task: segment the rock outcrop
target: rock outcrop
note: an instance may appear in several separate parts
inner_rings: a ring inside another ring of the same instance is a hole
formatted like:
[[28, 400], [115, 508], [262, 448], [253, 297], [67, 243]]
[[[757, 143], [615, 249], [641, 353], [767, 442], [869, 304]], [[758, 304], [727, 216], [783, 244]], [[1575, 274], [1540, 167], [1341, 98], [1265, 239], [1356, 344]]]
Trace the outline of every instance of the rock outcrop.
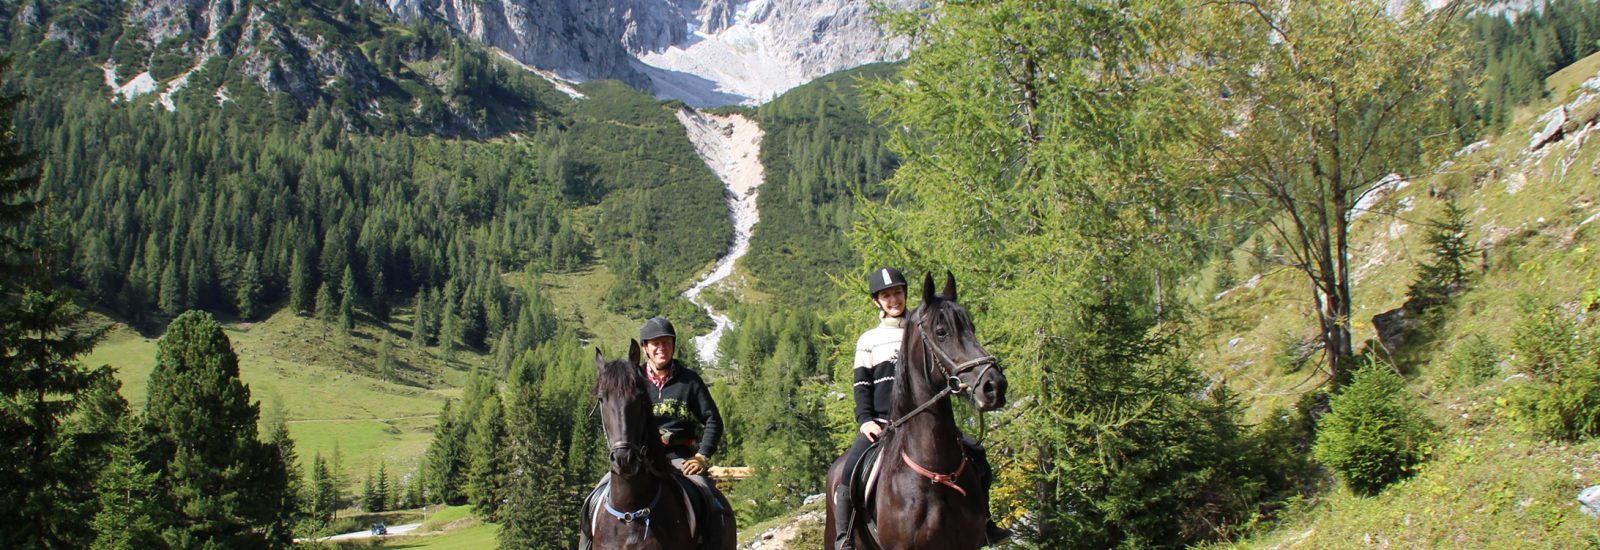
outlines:
[[[615, 79], [644, 90], [699, 106], [759, 102], [822, 75], [869, 63], [902, 58], [905, 42], [888, 40], [875, 21], [870, 4], [853, 0], [617, 0], [612, 2], [507, 0], [388, 0], [389, 9], [403, 19], [437, 19], [464, 36], [507, 52], [518, 61], [572, 80]], [[893, 0], [887, 4], [894, 9], [908, 9], [926, 4], [919, 0]]]

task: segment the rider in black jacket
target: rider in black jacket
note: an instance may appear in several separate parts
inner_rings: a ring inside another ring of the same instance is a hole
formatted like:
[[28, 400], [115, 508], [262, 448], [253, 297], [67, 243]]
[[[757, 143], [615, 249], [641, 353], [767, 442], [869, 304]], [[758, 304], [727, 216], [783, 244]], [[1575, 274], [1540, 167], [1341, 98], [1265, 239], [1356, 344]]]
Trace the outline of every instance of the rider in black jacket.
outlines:
[[649, 392], [655, 417], [669, 458], [685, 475], [703, 477], [709, 473], [709, 457], [715, 452], [722, 431], [722, 420], [718, 409], [706, 385], [699, 375], [674, 358], [676, 334], [672, 323], [658, 316], [646, 321], [640, 330], [646, 378], [651, 382]]

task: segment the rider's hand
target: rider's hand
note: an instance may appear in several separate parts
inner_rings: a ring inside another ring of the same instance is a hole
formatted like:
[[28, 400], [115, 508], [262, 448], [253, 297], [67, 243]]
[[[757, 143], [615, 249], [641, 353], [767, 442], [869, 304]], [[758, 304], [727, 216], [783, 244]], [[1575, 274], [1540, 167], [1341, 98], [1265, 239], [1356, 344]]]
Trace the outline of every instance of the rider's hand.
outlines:
[[682, 473], [686, 475], [703, 475], [707, 473], [709, 469], [709, 463], [707, 458], [702, 454], [697, 454], [685, 460], [681, 468]]
[[869, 421], [864, 423], [860, 426], [859, 431], [868, 438], [869, 441], [876, 441], [883, 431], [883, 429], [881, 425], [875, 421]]

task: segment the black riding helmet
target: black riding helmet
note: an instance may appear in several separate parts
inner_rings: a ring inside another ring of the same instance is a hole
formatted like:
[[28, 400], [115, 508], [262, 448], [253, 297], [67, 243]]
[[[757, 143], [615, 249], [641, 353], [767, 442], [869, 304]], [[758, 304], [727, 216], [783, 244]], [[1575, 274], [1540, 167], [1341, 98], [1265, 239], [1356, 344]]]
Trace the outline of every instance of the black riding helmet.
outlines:
[[870, 297], [876, 298], [878, 293], [891, 288], [898, 287], [908, 287], [907, 283], [901, 272], [897, 269], [892, 267], [885, 267], [868, 274], [867, 279]]
[[646, 342], [653, 339], [665, 336], [671, 337], [676, 341], [676, 334], [673, 326], [666, 318], [659, 316], [648, 319], [641, 327], [639, 337], [640, 342]]

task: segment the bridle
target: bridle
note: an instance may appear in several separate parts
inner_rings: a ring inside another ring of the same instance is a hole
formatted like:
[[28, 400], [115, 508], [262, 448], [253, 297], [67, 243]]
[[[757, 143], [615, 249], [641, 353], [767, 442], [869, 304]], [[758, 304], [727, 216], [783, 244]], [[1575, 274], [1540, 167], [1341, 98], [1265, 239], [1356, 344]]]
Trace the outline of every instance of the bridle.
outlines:
[[952, 395], [962, 395], [972, 388], [960, 380], [960, 375], [977, 368], [982, 367], [974, 379], [979, 381], [990, 369], [998, 367], [998, 360], [992, 355], [987, 353], [982, 356], [959, 363], [955, 361], [939, 346], [932, 344], [928, 336], [929, 331], [920, 320], [916, 325], [924, 352], [932, 355], [936, 360], [932, 363], [939, 368], [946, 381], [946, 386], [933, 396], [907, 414], [893, 420], [886, 431], [891, 431], [901, 426], [911, 418], [925, 411], [939, 401]]

